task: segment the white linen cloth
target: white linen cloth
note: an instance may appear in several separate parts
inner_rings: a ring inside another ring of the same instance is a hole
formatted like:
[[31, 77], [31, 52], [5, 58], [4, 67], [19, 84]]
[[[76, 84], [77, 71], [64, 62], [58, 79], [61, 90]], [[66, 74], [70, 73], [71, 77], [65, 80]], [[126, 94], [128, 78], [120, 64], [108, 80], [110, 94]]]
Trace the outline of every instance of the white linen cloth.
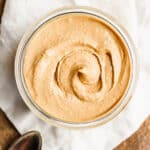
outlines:
[[[21, 133], [31, 130], [37, 130], [41, 132], [43, 139], [43, 150], [110, 150], [135, 131], [144, 120], [150, 113], [150, 42], [150, 0], [90, 0], [42, 0], [6, 0], [6, 3], [1, 23], [0, 42], [0, 107], [2, 107], [9, 117], [14, 123]], [[46, 123], [39, 119], [26, 107], [17, 90], [14, 77], [14, 58], [18, 44], [23, 34], [30, 25], [41, 16], [56, 8], [71, 5], [83, 5], [95, 7], [102, 10], [116, 18], [128, 31], [136, 45], [138, 53], [139, 53], [140, 66], [139, 77], [137, 87], [132, 99], [127, 106], [115, 119], [104, 125], [96, 128], [83, 130], [72, 130], [54, 127]]]

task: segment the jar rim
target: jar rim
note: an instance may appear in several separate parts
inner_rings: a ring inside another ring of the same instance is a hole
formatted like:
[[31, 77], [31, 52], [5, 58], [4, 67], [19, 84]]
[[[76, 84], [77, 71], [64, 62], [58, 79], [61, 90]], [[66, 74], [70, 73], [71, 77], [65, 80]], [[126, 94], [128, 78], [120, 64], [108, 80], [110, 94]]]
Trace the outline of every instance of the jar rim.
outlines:
[[[59, 126], [71, 128], [78, 128], [93, 127], [104, 124], [105, 123], [112, 119], [120, 113], [127, 104], [131, 98], [132, 96], [133, 91], [134, 91], [138, 73], [137, 72], [138, 68], [137, 63], [137, 57], [135, 51], [135, 47], [129, 35], [125, 29], [111, 16], [101, 11], [94, 8], [82, 6], [83, 7], [74, 6], [76, 7], [66, 7], [60, 8], [49, 13], [45, 16], [40, 19], [24, 34], [20, 42], [16, 53], [15, 62], [15, 77], [18, 89], [20, 94], [22, 98], [26, 104], [30, 109], [33, 112], [40, 118], [45, 121], [54, 125]], [[29, 94], [28, 90], [25, 83], [22, 70], [23, 70], [23, 59], [26, 45], [34, 33], [44, 24], [51, 19], [58, 16], [63, 15], [68, 13], [78, 13], [89, 14], [98, 17], [103, 21], [108, 24], [116, 31], [117, 31], [120, 36], [126, 45], [128, 49], [132, 68], [131, 70], [131, 74], [127, 89], [126, 90], [124, 94], [118, 103], [109, 111], [95, 120], [84, 122], [70, 122], [55, 118], [55, 117], [51, 116], [47, 113], [35, 103], [34, 102]]]

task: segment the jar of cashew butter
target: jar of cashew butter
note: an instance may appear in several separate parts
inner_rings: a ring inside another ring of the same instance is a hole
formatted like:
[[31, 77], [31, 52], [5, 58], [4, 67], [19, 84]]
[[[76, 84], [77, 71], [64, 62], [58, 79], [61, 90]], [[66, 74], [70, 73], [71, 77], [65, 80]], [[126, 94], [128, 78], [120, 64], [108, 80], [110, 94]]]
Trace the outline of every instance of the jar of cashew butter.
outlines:
[[15, 76], [19, 92], [27, 106], [39, 117], [47, 122], [55, 125], [73, 128], [77, 128], [92, 127], [103, 124], [115, 117], [126, 105], [131, 98], [135, 87], [135, 83], [137, 76], [137, 64], [134, 46], [126, 30], [113, 18], [101, 11], [93, 8], [85, 7], [73, 7], [71, 8], [63, 8], [54, 11], [42, 18], [25, 33], [19, 45], [16, 56], [15, 63]]

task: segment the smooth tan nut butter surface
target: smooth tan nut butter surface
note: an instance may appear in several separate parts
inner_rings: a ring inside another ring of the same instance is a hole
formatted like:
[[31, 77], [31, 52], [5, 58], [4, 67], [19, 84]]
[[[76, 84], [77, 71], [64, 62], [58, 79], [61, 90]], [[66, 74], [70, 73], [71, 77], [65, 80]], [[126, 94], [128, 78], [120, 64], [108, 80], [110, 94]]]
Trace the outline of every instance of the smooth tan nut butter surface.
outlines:
[[70, 13], [53, 18], [39, 28], [30, 39], [26, 46], [25, 51], [23, 70], [24, 77], [27, 88], [33, 100], [36, 104], [51, 116], [65, 121], [78, 122], [82, 122], [94, 120], [102, 116], [114, 107], [120, 100], [124, 94], [128, 86], [129, 80], [131, 76], [131, 64], [128, 50], [121, 38], [113, 29], [100, 19], [91, 15], [86, 14]]

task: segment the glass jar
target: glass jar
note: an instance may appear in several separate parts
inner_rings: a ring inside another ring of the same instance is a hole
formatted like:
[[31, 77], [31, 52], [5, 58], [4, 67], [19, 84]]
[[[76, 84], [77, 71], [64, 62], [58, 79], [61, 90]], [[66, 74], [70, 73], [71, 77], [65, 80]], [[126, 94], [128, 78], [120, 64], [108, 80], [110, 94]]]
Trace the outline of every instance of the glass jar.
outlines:
[[[127, 32], [115, 19], [101, 11], [94, 8], [86, 7], [70, 7], [68, 8], [64, 8], [58, 9], [48, 14], [44, 17], [38, 20], [38, 22], [31, 27], [24, 35], [18, 47], [15, 60], [15, 77], [18, 89], [21, 96], [26, 104], [37, 116], [45, 121], [54, 125], [66, 127], [71, 128], [78, 128], [93, 127], [104, 124], [105, 123], [115, 117], [119, 112], [123, 110], [123, 109], [132, 97], [133, 91], [135, 89], [135, 85], [137, 77], [137, 57], [135, 53], [135, 48], [131, 39], [128, 33]], [[96, 120], [91, 121], [87, 122], [76, 123], [72, 122], [66, 122], [62, 120], [54, 118], [55, 117], [51, 116], [42, 110], [32, 99], [32, 98], [29, 93], [26, 86], [23, 74], [23, 63], [25, 51], [25, 47], [29, 40], [32, 36], [34, 32], [38, 30], [42, 25], [48, 21], [53, 18], [62, 15], [67, 14], [70, 13], [79, 13], [88, 14], [99, 17], [99, 18], [113, 28], [121, 37], [126, 44], [128, 48], [129, 54], [129, 56], [131, 60], [131, 75], [129, 83], [126, 91], [120, 101], [107, 113], [102, 116], [101, 116]]]

